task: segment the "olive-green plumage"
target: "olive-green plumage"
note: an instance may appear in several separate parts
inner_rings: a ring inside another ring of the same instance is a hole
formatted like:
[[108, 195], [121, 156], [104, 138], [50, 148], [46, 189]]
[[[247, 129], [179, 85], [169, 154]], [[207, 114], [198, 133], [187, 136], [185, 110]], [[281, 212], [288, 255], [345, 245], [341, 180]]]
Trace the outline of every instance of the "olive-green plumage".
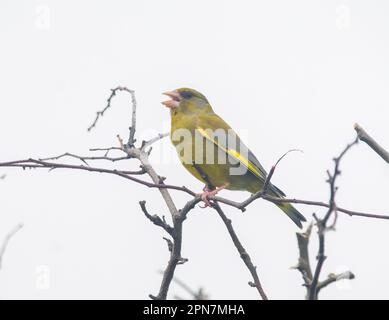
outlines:
[[[224, 186], [231, 190], [243, 190], [255, 193], [262, 190], [267, 174], [253, 153], [243, 144], [238, 136], [224, 120], [215, 113], [205, 96], [195, 90], [187, 88], [181, 88], [167, 94], [175, 100], [164, 103], [171, 108], [171, 139], [178, 152], [181, 161], [184, 166], [191, 174], [204, 183], [209, 183], [216, 187]], [[307, 221], [290, 203], [279, 203], [275, 204], [288, 215], [298, 227], [302, 227], [301, 221]], [[267, 191], [270, 196], [285, 197], [285, 193], [270, 183]], [[237, 170], [237, 166], [246, 170], [232, 174], [233, 170]], [[224, 138], [214, 132], [225, 132]], [[229, 141], [235, 141], [232, 147]], [[207, 176], [207, 182], [203, 177]]]

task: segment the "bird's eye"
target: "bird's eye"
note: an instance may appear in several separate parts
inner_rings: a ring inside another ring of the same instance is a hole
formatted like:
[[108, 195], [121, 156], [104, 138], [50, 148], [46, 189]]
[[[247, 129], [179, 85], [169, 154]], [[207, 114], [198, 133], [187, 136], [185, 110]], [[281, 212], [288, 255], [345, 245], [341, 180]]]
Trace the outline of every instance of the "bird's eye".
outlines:
[[180, 93], [181, 97], [185, 99], [190, 99], [193, 95], [193, 93], [189, 91], [184, 91]]

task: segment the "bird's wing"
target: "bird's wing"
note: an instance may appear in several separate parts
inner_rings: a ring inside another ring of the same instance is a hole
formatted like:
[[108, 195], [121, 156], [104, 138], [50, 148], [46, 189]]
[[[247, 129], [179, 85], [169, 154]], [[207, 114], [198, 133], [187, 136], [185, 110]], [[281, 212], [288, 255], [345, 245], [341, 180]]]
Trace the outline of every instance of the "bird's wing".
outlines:
[[[200, 115], [197, 120], [197, 131], [205, 138], [212, 142], [224, 151], [230, 156], [241, 163], [243, 165], [253, 174], [258, 178], [264, 182], [267, 176], [267, 172], [266, 171], [255, 156], [245, 144], [240, 139], [233, 129], [221, 118], [215, 114]], [[223, 129], [227, 134], [226, 139], [215, 139], [215, 136], [212, 136], [211, 132], [218, 129]], [[279, 195], [284, 196], [286, 195], [277, 187], [270, 183], [269, 188]], [[228, 141], [232, 141], [233, 143], [228, 143]]]
[[[222, 119], [214, 113], [213, 115], [201, 116], [198, 118], [197, 127], [198, 132], [205, 138], [211, 141], [233, 158], [242, 164], [251, 172], [260, 179], [265, 180], [267, 175], [265, 170], [255, 156], [241, 140], [232, 128]], [[226, 134], [226, 139], [216, 139], [215, 136], [212, 136], [212, 132], [221, 128]]]

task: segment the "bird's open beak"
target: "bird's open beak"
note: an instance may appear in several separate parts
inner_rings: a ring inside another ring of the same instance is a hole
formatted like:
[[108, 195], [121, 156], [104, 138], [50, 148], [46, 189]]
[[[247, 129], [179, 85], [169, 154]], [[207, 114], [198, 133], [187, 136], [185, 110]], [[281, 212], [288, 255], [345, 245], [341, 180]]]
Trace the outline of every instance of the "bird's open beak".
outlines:
[[178, 92], [176, 90], [174, 91], [164, 92], [163, 94], [171, 98], [171, 100], [169, 100], [162, 102], [162, 104], [171, 109], [173, 109], [178, 108], [181, 98]]

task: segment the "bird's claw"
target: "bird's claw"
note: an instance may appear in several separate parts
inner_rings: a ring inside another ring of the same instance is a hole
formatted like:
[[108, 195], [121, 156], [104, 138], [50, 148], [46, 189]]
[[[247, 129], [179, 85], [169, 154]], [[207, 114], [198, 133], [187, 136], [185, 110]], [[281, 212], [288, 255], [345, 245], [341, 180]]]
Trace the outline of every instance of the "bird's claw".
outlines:
[[210, 189], [206, 187], [203, 189], [203, 193], [199, 194], [198, 195], [204, 203], [205, 204], [204, 206], [200, 206], [200, 208], [204, 208], [203, 209], [211, 206], [211, 204], [209, 201], [209, 197], [213, 197], [217, 195], [220, 191], [226, 188], [226, 186], [221, 186], [223, 187], [218, 187], [213, 190], [210, 190]]

